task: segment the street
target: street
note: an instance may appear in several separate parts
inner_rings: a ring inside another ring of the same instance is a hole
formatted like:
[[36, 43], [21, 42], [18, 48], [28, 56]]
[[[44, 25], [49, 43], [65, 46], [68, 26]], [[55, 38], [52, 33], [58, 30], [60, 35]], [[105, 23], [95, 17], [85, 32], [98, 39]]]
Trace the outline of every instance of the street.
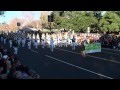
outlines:
[[[25, 48], [19, 47], [17, 56], [22, 64], [25, 65], [34, 70], [39, 74], [41, 79], [120, 79], [120, 69], [119, 71], [120, 65], [120, 51], [113, 50], [104, 48], [102, 48], [102, 52], [98, 53], [87, 54], [85, 58], [82, 56], [81, 56], [80, 52], [82, 48], [83, 47], [77, 46], [75, 52], [70, 46], [66, 47], [61, 47], [63, 48], [56, 47], [52, 53], [48, 47], [46, 47], [43, 49], [40, 45], [38, 49], [34, 49], [34, 47], [30, 50], [27, 49], [27, 46], [23, 47]], [[3, 46], [11, 52], [13, 52], [13, 48], [9, 48], [8, 41], [7, 44]], [[3, 45], [3, 43], [1, 44]]]

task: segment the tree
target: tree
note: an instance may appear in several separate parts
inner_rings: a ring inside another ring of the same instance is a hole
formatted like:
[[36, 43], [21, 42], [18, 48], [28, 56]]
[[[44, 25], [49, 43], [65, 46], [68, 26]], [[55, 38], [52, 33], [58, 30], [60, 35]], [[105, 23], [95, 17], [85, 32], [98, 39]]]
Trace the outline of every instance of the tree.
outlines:
[[48, 14], [44, 12], [45, 13], [42, 12], [40, 17], [42, 28], [47, 28], [48, 26]]
[[93, 31], [97, 31], [99, 27], [99, 31], [106, 32], [108, 31], [115, 32], [117, 31], [118, 33], [120, 30], [120, 11], [53, 11], [54, 19], [54, 23], [56, 28], [60, 29], [64, 28], [65, 29], [71, 30], [70, 29], [77, 31], [82, 31], [86, 32], [87, 28], [87, 27], [91, 27], [92, 32]]
[[35, 20], [30, 23], [31, 27], [39, 29], [40, 27], [41, 29], [41, 24], [40, 20]]
[[17, 22], [20, 22], [21, 24], [21, 26], [24, 21], [21, 19], [15, 18], [13, 19], [12, 19], [9, 25], [11, 31], [15, 31], [19, 29], [18, 25], [17, 27]]
[[9, 29], [9, 25], [5, 22], [3, 23], [1, 23], [0, 26], [0, 31], [8, 31]]
[[64, 28], [70, 30], [71, 29], [76, 31], [80, 31], [81, 30], [85, 31], [88, 29], [86, 28], [97, 23], [97, 21], [95, 17], [94, 16], [93, 12], [92, 12], [88, 14], [87, 12], [83, 11], [66, 11], [62, 12], [62, 16], [60, 15], [60, 11], [57, 11], [53, 12], [55, 18], [54, 19], [54, 24], [55, 22], [58, 26], [58, 28]]
[[116, 32], [117, 30], [117, 32], [120, 31], [120, 15], [113, 11], [108, 11], [105, 16], [101, 19], [100, 23], [100, 27], [103, 32], [106, 31]]
[[[32, 24], [31, 23], [34, 19], [34, 15], [33, 11], [23, 11], [22, 15], [23, 15], [25, 22], [24, 21], [24, 26], [28, 24]], [[27, 25], [30, 26], [32, 25]]]

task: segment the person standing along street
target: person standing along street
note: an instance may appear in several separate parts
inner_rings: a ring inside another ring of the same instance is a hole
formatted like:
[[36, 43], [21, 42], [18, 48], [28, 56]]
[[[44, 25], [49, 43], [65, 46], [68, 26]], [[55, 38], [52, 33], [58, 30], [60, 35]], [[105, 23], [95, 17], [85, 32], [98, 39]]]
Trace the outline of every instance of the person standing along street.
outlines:
[[75, 36], [73, 36], [72, 41], [72, 50], [76, 50], [75, 49], [76, 43], [75, 45], [76, 40]]

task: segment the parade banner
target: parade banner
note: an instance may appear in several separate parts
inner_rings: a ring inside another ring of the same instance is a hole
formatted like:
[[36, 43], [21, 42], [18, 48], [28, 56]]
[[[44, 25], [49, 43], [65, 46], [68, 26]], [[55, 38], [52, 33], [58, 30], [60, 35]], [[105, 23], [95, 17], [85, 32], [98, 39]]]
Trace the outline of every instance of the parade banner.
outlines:
[[95, 43], [91, 44], [86, 44], [85, 47], [85, 51], [86, 53], [90, 53], [101, 52], [101, 43]]

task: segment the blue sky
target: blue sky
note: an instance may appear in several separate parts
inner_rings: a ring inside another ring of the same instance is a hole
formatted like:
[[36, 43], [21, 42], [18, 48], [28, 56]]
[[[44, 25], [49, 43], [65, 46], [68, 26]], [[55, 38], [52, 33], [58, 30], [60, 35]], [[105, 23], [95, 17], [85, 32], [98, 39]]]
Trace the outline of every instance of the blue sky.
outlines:
[[[6, 17], [0, 16], [0, 23], [5, 22], [9, 24], [10, 21], [14, 18], [21, 18], [19, 19], [24, 18], [26, 17], [24, 17], [25, 13], [27, 16], [27, 14], [31, 14], [32, 13], [34, 17], [34, 19], [39, 19], [40, 17], [40, 11], [6, 11], [4, 15]], [[24, 16], [23, 14], [24, 13]]]
[[[9, 24], [10, 21], [14, 18], [21, 18], [19, 19], [24, 18], [25, 18], [24, 15], [27, 15], [32, 14], [34, 17], [34, 19], [39, 19], [40, 17], [41, 11], [6, 11], [4, 15], [6, 17], [0, 16], [0, 23], [5, 22]], [[107, 12], [105, 11], [103, 11], [102, 14], [103, 15]], [[24, 14], [23, 15], [23, 13], [24, 13]]]

